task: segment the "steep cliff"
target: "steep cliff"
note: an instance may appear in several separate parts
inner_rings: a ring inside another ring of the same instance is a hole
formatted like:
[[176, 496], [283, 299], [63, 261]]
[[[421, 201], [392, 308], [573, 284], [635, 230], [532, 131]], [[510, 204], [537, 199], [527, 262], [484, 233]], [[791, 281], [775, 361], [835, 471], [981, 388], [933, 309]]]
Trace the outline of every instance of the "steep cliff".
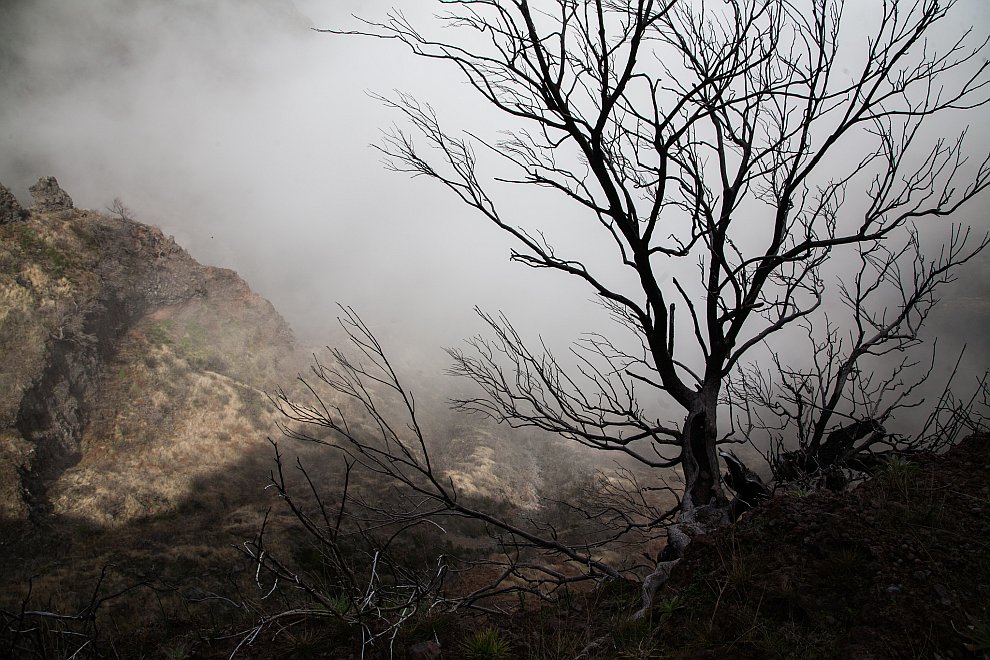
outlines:
[[193, 480], [238, 458], [237, 445], [261, 443], [272, 422], [261, 390], [274, 381], [274, 366], [288, 362], [292, 349], [291, 330], [269, 302], [254, 294], [234, 271], [203, 266], [157, 228], [134, 222], [122, 205], [114, 215], [74, 209], [70, 197], [48, 176], [31, 189], [35, 205], [25, 212], [5, 189], [0, 237], [0, 521], [7, 523], [43, 522], [54, 514], [82, 517], [102, 524], [166, 512], [186, 493]]

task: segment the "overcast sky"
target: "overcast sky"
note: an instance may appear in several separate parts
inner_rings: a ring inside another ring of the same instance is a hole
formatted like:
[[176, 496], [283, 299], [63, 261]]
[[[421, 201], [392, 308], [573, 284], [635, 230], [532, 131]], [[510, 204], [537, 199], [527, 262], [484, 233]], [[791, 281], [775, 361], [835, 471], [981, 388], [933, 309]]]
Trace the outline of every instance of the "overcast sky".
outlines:
[[[233, 0], [157, 2], [153, 0], [0, 0], [0, 180], [27, 203], [27, 188], [41, 175], [54, 174], [80, 207], [102, 209], [119, 196], [141, 221], [159, 225], [205, 263], [233, 268], [276, 305], [306, 341], [319, 341], [339, 302], [355, 306], [376, 328], [441, 369], [446, 364], [440, 349], [482, 329], [470, 310], [476, 303], [491, 311], [505, 310], [530, 331], [571, 337], [600, 325], [601, 315], [583, 288], [558, 276], [508, 263], [509, 242], [436, 185], [385, 171], [370, 144], [380, 142], [380, 131], [397, 118], [364, 92], [409, 91], [432, 103], [459, 128], [488, 122], [497, 116], [473, 99], [453, 68], [415, 60], [395, 44], [315, 33], [309, 27], [353, 26], [350, 13], [379, 17], [394, 3], [414, 17], [427, 18], [426, 1], [396, 3], [383, 0]], [[990, 32], [990, 2], [963, 1], [954, 25], [973, 25], [978, 35]], [[565, 213], [565, 205], [526, 199], [525, 213], [549, 217]], [[988, 199], [968, 211], [965, 220], [986, 229]], [[981, 275], [964, 295], [985, 298], [989, 292]], [[981, 121], [975, 150], [986, 152], [990, 139]]]

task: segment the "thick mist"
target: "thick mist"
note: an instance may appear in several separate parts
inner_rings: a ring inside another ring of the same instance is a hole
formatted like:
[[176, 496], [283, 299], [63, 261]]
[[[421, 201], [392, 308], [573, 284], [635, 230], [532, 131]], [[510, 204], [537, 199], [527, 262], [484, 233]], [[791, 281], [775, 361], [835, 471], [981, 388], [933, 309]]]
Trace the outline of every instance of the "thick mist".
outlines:
[[381, 12], [385, 3], [344, 3], [313, 20], [289, 2], [158, 3], [101, 1], [82, 4], [42, 0], [7, 4], [2, 12], [3, 73], [0, 91], [0, 179], [26, 202], [28, 186], [43, 174], [54, 174], [80, 207], [102, 209], [119, 196], [141, 221], [157, 224], [204, 262], [234, 268], [278, 307], [305, 340], [321, 342], [337, 313], [336, 302], [355, 306], [372, 325], [411, 349], [418, 346], [442, 360], [440, 349], [479, 329], [471, 306], [534, 314], [543, 307], [541, 296], [555, 300], [551, 314], [564, 327], [579, 323], [587, 294], [563, 282], [545, 282], [508, 261], [509, 243], [439, 189], [382, 169], [380, 154], [370, 147], [393, 119], [365, 90], [412, 89], [442, 106], [470, 107], [470, 99], [452, 78], [445, 82], [391, 45], [319, 34], [309, 26], [343, 23], [351, 11]]
[[[508, 263], [509, 240], [437, 185], [384, 170], [379, 153], [370, 147], [398, 117], [365, 92], [403, 90], [431, 103], [454, 130], [493, 124], [499, 116], [474, 98], [454, 68], [417, 60], [394, 43], [316, 33], [309, 28], [355, 26], [351, 13], [380, 17], [394, 2], [376, 0], [327, 3], [314, 0], [231, 0], [212, 2], [9, 0], [0, 6], [0, 180], [25, 202], [29, 185], [42, 175], [53, 174], [79, 207], [101, 209], [119, 196], [142, 222], [157, 224], [204, 263], [233, 268], [282, 312], [306, 345], [331, 341], [337, 302], [355, 307], [390, 348], [431, 376], [448, 364], [442, 349], [484, 329], [471, 307], [505, 311], [529, 337], [538, 333], [558, 348], [585, 331], [608, 330], [606, 314], [590, 301], [589, 291], [561, 276]], [[973, 374], [990, 360], [984, 332], [990, 312], [989, 259], [960, 271], [961, 286], [945, 290], [947, 320], [936, 310], [930, 326], [946, 356], [965, 341]], [[568, 204], [528, 194], [506, 200], [524, 225], [528, 214], [565, 231], [559, 242], [580, 244], [588, 237], [567, 228]], [[962, 5], [956, 19], [984, 35], [990, 25], [990, 8], [975, 0]], [[983, 198], [955, 219], [986, 231], [988, 200]], [[990, 133], [981, 125], [971, 132], [971, 152], [986, 153]], [[419, 3], [406, 14], [430, 20]]]

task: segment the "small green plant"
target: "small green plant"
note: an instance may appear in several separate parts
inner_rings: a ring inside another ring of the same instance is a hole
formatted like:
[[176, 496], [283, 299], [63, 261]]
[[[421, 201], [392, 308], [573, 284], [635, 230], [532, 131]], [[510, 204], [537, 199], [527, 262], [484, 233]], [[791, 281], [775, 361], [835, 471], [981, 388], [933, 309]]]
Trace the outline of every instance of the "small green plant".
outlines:
[[32, 227], [25, 225], [19, 225], [16, 231], [16, 239], [22, 253], [34, 259], [44, 262], [51, 274], [57, 278], [64, 276], [74, 267], [74, 263], [67, 253], [58, 247], [50, 244]]
[[612, 631], [612, 637], [616, 648], [619, 652], [618, 658], [637, 658], [649, 656], [655, 648], [656, 644], [653, 639], [654, 628], [649, 619], [645, 617], [640, 619], [626, 619], [619, 621]]
[[206, 329], [196, 321], [191, 321], [185, 325], [185, 331], [179, 340], [177, 348], [179, 355], [185, 359], [194, 367], [198, 369], [206, 368], [210, 355], [210, 338]]
[[153, 323], [149, 326], [145, 334], [149, 340], [154, 345], [172, 345], [174, 341], [172, 336], [174, 323], [169, 319], [164, 319]]
[[663, 620], [668, 619], [675, 614], [679, 610], [684, 608], [686, 600], [679, 595], [674, 595], [659, 600], [655, 605], [655, 609]]
[[160, 650], [162, 657], [168, 660], [183, 660], [190, 657], [192, 649], [186, 640], [179, 640], [169, 645], [163, 646]]
[[897, 496], [907, 499], [914, 487], [921, 473], [921, 469], [917, 464], [913, 463], [902, 457], [893, 456], [886, 464], [880, 474], [880, 478], [884, 486]]
[[432, 639], [438, 636], [442, 638], [449, 636], [459, 629], [459, 623], [455, 615], [435, 609], [424, 608], [419, 610], [411, 617], [406, 622], [399, 633], [405, 641], [410, 643], [419, 642], [426, 639]]
[[29, 253], [40, 248], [43, 244], [37, 232], [32, 228], [24, 223], [17, 226], [17, 241], [22, 251]]
[[858, 545], [848, 545], [836, 549], [830, 555], [833, 575], [838, 579], [843, 580], [853, 579], [862, 573], [864, 565], [869, 561], [870, 557], [869, 552], [864, 548]]
[[328, 599], [329, 603], [329, 609], [337, 614], [342, 616], [346, 614], [351, 607], [352, 603], [350, 598], [346, 594], [338, 593], [333, 595]]
[[729, 538], [728, 547], [720, 546], [718, 552], [726, 577], [727, 585], [740, 589], [745, 589], [753, 579], [756, 569], [756, 563], [748, 556], [744, 554], [742, 546], [732, 533]]
[[19, 257], [9, 250], [4, 249], [0, 249], [0, 272], [13, 275], [19, 272], [21, 268], [21, 261]]
[[465, 660], [503, 660], [509, 658], [510, 645], [497, 628], [491, 627], [474, 632], [463, 641], [461, 647], [461, 657]]
[[49, 262], [52, 273], [55, 277], [62, 277], [68, 273], [74, 266], [73, 262], [65, 253], [50, 245], [46, 245], [42, 252], [45, 259]]
[[946, 498], [944, 494], [936, 496], [933, 492], [922, 504], [912, 509], [912, 523], [918, 525], [934, 528], [940, 528], [944, 526], [946, 522]]

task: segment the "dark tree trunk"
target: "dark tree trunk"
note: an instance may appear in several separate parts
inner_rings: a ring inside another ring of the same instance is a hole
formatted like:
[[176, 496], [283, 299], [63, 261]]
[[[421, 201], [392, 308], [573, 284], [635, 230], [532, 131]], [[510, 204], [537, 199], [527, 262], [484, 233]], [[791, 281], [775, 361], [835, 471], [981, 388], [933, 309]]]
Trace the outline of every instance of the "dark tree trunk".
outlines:
[[685, 485], [679, 521], [667, 527], [667, 543], [660, 555], [655, 570], [643, 580], [642, 606], [632, 617], [638, 620], [650, 611], [656, 591], [669, 577], [670, 571], [679, 561], [688, 545], [695, 536], [708, 533], [730, 521], [730, 506], [722, 488], [717, 450], [717, 389], [697, 392], [683, 426], [681, 462], [685, 480]]
[[719, 462], [716, 448], [717, 434], [716, 415], [717, 395], [713, 393], [700, 392], [684, 423], [683, 434], [682, 462], [685, 480], [685, 507], [693, 509], [710, 505], [720, 506], [728, 504], [720, 483]]

